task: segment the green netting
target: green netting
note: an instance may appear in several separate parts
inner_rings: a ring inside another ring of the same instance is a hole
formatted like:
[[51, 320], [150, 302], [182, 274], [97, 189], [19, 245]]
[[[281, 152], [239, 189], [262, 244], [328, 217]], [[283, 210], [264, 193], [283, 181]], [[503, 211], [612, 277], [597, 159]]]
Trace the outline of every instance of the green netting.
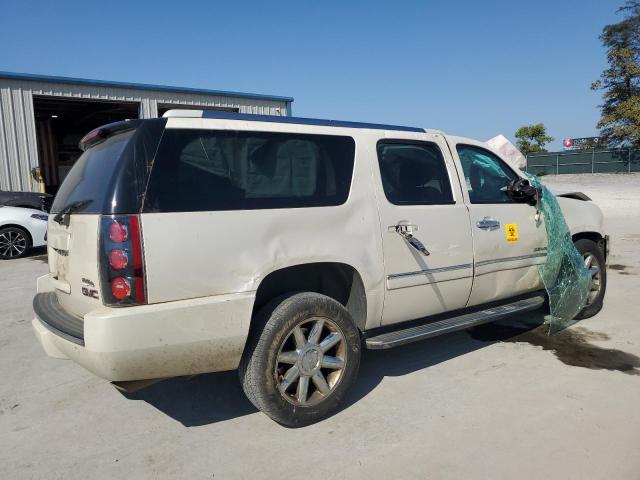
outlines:
[[554, 333], [574, 323], [574, 318], [582, 309], [586, 302], [591, 283], [591, 275], [582, 258], [575, 246], [556, 197], [543, 185], [538, 177], [526, 174], [533, 187], [542, 189], [542, 193], [538, 206], [544, 218], [548, 242], [547, 257], [545, 263], [539, 267], [539, 273], [549, 297], [550, 314], [545, 317], [545, 323], [549, 323], [549, 333]]

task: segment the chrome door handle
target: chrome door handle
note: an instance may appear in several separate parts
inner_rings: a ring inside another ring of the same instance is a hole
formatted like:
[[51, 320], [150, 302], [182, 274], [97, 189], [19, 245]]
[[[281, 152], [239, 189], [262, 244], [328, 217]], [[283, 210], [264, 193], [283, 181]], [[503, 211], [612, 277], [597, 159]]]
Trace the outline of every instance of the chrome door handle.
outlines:
[[481, 220], [476, 222], [476, 226], [481, 229], [490, 230], [494, 230], [499, 228], [500, 226], [500, 222], [489, 217], [485, 217]]
[[395, 230], [398, 234], [404, 238], [410, 246], [426, 256], [430, 255], [430, 252], [426, 248], [423, 243], [411, 234], [406, 227], [409, 225], [396, 225]]

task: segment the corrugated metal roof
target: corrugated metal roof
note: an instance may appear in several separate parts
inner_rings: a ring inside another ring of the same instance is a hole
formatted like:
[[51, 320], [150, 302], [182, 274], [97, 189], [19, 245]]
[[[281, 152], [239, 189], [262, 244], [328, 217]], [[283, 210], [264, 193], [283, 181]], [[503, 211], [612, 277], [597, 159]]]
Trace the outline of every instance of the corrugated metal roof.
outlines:
[[33, 74], [0, 71], [0, 78], [19, 80], [85, 85], [116, 88], [120, 88], [161, 91], [177, 93], [188, 93], [206, 95], [231, 96], [245, 98], [282, 101], [292, 103], [294, 99], [289, 97], [261, 94], [226, 91], [184, 87], [180, 87], [139, 83], [135, 83], [112, 81], [56, 76]]

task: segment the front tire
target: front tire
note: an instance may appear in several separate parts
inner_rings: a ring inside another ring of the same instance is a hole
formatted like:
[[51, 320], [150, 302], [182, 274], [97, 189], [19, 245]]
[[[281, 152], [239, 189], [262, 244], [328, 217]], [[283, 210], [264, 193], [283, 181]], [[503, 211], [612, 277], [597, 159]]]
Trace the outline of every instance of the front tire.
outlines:
[[580, 239], [575, 242], [576, 248], [583, 258], [586, 267], [592, 269], [592, 282], [586, 305], [578, 314], [575, 319], [585, 319], [594, 316], [599, 313], [603, 306], [603, 301], [606, 289], [607, 276], [606, 266], [603, 252], [596, 242], [588, 239]]
[[360, 335], [350, 315], [342, 305], [331, 298], [317, 293], [305, 292], [277, 298], [261, 309], [256, 318], [239, 369], [241, 383], [247, 397], [256, 407], [278, 423], [290, 427], [300, 427], [317, 422], [333, 414], [357, 375], [360, 363], [361, 347]]
[[1, 229], [0, 230], [0, 260], [6, 260], [20, 258], [24, 256], [31, 248], [31, 240], [29, 234], [21, 228], [15, 227], [6, 227]]

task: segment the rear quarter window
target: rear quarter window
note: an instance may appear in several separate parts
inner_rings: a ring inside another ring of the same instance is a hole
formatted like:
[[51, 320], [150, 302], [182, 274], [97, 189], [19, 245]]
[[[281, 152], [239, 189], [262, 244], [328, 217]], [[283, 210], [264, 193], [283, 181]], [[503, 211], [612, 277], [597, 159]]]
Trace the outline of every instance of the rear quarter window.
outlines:
[[178, 212], [335, 206], [346, 202], [351, 184], [354, 163], [355, 143], [352, 137], [287, 133], [229, 131], [186, 129], [166, 129], [153, 165], [144, 205], [144, 212]]

